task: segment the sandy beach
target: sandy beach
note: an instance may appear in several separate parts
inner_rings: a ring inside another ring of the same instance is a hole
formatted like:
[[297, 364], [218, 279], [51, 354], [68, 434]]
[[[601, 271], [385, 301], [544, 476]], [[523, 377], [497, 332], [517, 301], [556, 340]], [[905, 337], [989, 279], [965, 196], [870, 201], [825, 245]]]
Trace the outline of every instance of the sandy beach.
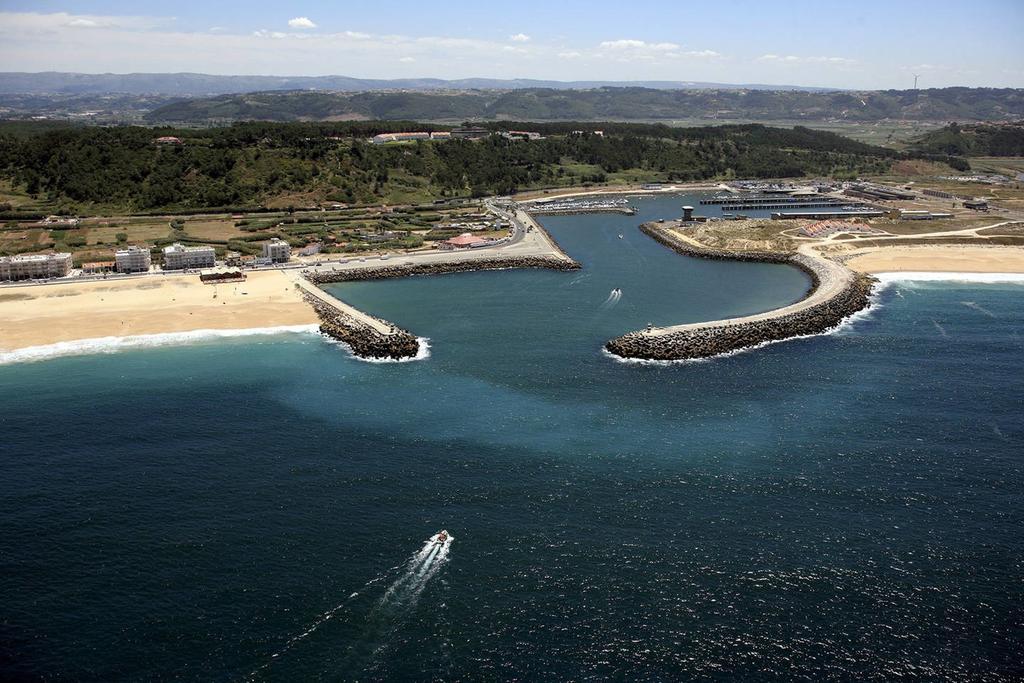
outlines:
[[846, 262], [847, 266], [856, 271], [867, 273], [896, 272], [1003, 273], [1024, 273], [1024, 248], [995, 246], [969, 246], [887, 246], [858, 252]]
[[277, 327], [319, 323], [318, 317], [296, 288], [293, 274], [277, 271], [250, 272], [245, 282], [214, 285], [201, 283], [197, 274], [0, 288], [0, 350], [11, 350], [75, 340], [169, 333], [204, 329], [223, 330]]

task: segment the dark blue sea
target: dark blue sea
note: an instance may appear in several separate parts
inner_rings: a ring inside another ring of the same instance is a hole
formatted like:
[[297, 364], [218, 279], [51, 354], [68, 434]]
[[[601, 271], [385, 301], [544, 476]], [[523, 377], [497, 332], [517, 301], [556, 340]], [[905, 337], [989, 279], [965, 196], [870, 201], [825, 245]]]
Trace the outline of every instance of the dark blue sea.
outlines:
[[[581, 272], [507, 271], [335, 285], [334, 294], [429, 339], [429, 358], [403, 364], [366, 364], [310, 332], [232, 338], [0, 364], [0, 680], [248, 680], [1019, 680], [1024, 674], [1024, 285], [898, 281], [881, 289], [874, 307], [837, 331], [702, 362], [646, 366], [616, 361], [601, 352], [603, 341], [638, 327], [754, 313], [800, 299], [810, 283], [788, 266], [693, 260], [670, 252], [636, 230], [643, 219], [677, 216], [682, 198], [637, 199], [638, 216], [574, 216], [543, 219], [565, 250], [583, 264]], [[442, 528], [455, 538], [445, 547], [427, 543]]]

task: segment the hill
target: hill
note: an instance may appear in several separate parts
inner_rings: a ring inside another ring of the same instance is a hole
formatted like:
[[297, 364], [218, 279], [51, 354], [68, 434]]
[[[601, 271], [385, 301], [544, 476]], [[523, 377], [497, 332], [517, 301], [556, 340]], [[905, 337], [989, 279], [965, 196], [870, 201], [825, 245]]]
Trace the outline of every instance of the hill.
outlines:
[[943, 128], [926, 134], [915, 141], [912, 147], [926, 152], [964, 156], [990, 156], [995, 157], [1024, 156], [1024, 122], [1006, 124], [990, 124], [966, 125], [952, 124]]
[[847, 121], [866, 122], [899, 119], [926, 121], [987, 121], [1024, 117], [1024, 89], [959, 88], [857, 92], [813, 92], [746, 90], [667, 90], [635, 87], [621, 88], [604, 87], [585, 90], [534, 88], [500, 91], [386, 92], [336, 93], [312, 92], [263, 92], [183, 100], [155, 108], [144, 119], [150, 123], [202, 123], [245, 120], [291, 121], [361, 119], [476, 120], [664, 120], [687, 119]]
[[[23, 197], [13, 208], [45, 205], [71, 213], [172, 211], [193, 212], [209, 209], [308, 206], [330, 201], [349, 204], [421, 202], [441, 197], [515, 193], [523, 189], [612, 182], [689, 181], [710, 179], [856, 175], [884, 172], [899, 153], [832, 134], [805, 128], [784, 129], [755, 125], [679, 128], [653, 124], [567, 122], [535, 125], [546, 135], [541, 140], [513, 141], [497, 135], [480, 140], [421, 141], [408, 144], [372, 145], [365, 137], [390, 128], [420, 129], [425, 124], [378, 122], [302, 123], [243, 123], [212, 129], [68, 126], [19, 122], [0, 125], [0, 176], [12, 197]], [[158, 142], [159, 136], [173, 136], [178, 139]]]
[[0, 72], [0, 94], [35, 95], [98, 95], [121, 94], [178, 96], [206, 96], [280, 90], [312, 90], [350, 92], [377, 90], [412, 90], [515, 89], [524, 88], [589, 89], [601, 87], [643, 87], [659, 89], [732, 89], [802, 90], [813, 91], [825, 89], [790, 85], [730, 84], [685, 81], [557, 81], [551, 80], [474, 78], [451, 80], [428, 78], [382, 79], [363, 79], [336, 75], [311, 77], [291, 76], [244, 76], [179, 73], [88, 74], [67, 72]]

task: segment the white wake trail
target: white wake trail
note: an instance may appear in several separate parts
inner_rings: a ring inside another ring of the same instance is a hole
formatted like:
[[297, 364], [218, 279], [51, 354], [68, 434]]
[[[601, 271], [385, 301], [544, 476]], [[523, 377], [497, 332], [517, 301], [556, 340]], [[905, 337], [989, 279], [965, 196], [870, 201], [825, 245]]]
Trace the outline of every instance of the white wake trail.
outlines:
[[437, 534], [425, 543], [424, 547], [410, 560], [403, 575], [394, 581], [382, 597], [377, 606], [377, 610], [393, 606], [410, 606], [414, 604], [430, 580], [446, 562], [453, 537], [449, 536], [441, 542]]
[[969, 301], [962, 301], [961, 303], [965, 306], [972, 309], [982, 313], [990, 317], [995, 318], [997, 317], [996, 314], [980, 305], [975, 302]]
[[334, 607], [322, 613], [312, 621], [304, 631], [292, 637], [277, 651], [270, 656], [269, 660], [249, 674], [245, 680], [253, 680], [257, 675], [268, 667], [272, 662], [285, 654], [301, 641], [310, 636], [325, 623], [331, 619], [348, 605], [350, 601], [359, 596], [361, 591], [384, 580], [390, 575], [401, 568], [401, 565], [396, 565], [385, 572], [365, 583], [359, 591], [352, 592], [347, 598]]

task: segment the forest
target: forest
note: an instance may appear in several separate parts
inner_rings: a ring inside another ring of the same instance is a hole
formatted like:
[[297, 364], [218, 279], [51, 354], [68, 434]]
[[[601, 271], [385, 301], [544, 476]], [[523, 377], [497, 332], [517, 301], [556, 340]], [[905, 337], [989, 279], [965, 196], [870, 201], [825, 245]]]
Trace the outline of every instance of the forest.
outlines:
[[527, 88], [510, 90], [486, 90], [357, 92], [293, 91], [258, 92], [186, 99], [158, 106], [144, 116], [149, 123], [202, 123], [247, 120], [289, 121], [320, 120], [342, 117], [368, 119], [410, 119], [434, 121], [514, 119], [540, 121], [676, 120], [685, 119], [776, 121], [788, 120], [865, 122], [908, 119], [922, 121], [973, 121], [1004, 120], [1024, 116], [1024, 89], [954, 88], [912, 90], [807, 92], [803, 91], [724, 89], [660, 89], [637, 87], [601, 87], [586, 89]]
[[915, 148], [928, 152], [942, 154], [964, 156], [992, 156], [999, 157], [1024, 156], [1024, 123], [1019, 122], [1011, 124], [992, 124], [962, 125], [954, 123], [935, 131], [929, 132], [915, 142]]
[[[654, 124], [601, 123], [491, 124], [494, 129], [513, 126], [543, 132], [544, 140], [514, 141], [495, 135], [477, 141], [457, 140], [374, 145], [367, 138], [381, 131], [444, 128], [420, 123], [358, 121], [330, 123], [243, 123], [208, 129], [79, 126], [23, 123], [0, 124], [0, 175], [12, 191], [53, 202], [69, 213], [109, 210], [132, 212], [255, 209], [270, 205], [313, 206], [326, 201], [350, 204], [420, 202], [437, 198], [508, 194], [532, 188], [624, 181], [696, 181], [712, 179], [826, 176], [845, 178], [886, 171], [899, 152], [804, 128], [783, 129], [757, 125], [675, 128]], [[176, 136], [181, 144], [158, 144], [157, 137]]]

